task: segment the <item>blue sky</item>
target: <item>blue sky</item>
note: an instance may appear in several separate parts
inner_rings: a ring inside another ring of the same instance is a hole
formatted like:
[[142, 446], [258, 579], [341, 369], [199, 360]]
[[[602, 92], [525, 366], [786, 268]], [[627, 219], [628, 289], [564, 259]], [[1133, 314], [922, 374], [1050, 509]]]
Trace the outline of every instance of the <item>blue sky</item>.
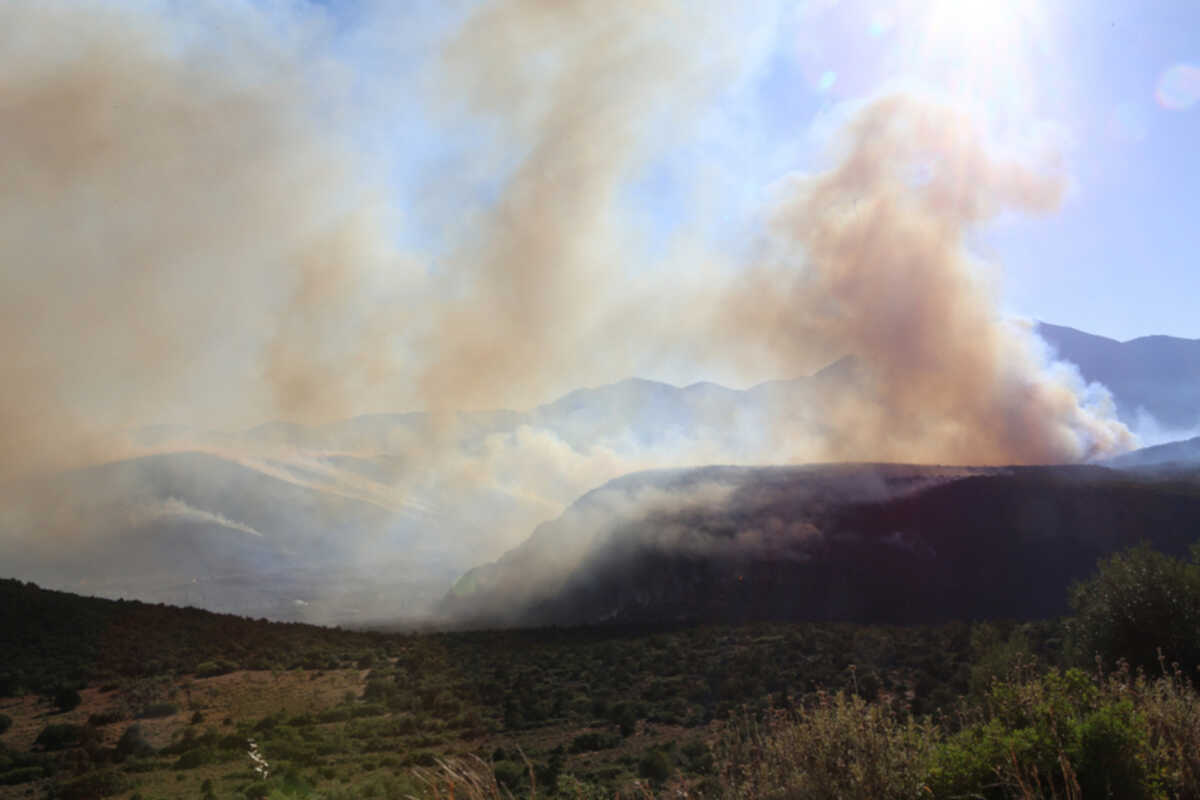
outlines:
[[[1034, 139], [1053, 141], [1061, 153], [1072, 185], [1062, 209], [1047, 218], [1003, 220], [973, 238], [977, 252], [1002, 267], [1003, 307], [1013, 314], [1069, 325], [1121, 339], [1156, 333], [1200, 339], [1200, 316], [1193, 312], [1200, 285], [1200, 105], [1197, 73], [1180, 72], [1180, 65], [1200, 66], [1200, 3], [1116, 0], [988, 0], [813, 0], [744, 10], [733, 28], [747, 49], [739, 73], [686, 130], [673, 130], [628, 188], [626, 198], [655, 247], [686, 228], [733, 250], [747, 243], [770, 182], [789, 172], [815, 168], [824, 123], [841, 109], [895, 86], [919, 86], [977, 107], [994, 123], [997, 141], [1019, 147]], [[440, 34], [452, 26], [443, 5], [417, 4], [404, 25], [405, 58], [387, 61], [396, 94], [390, 113], [404, 124], [379, 128], [371, 140], [392, 162], [393, 185], [401, 205], [413, 204], [428, 181], [451, 178], [477, 141], [468, 133], [447, 130], [420, 109], [419, 75]], [[364, 6], [331, 2], [328, 10], [345, 24], [347, 56], [365, 69], [380, 68], [381, 44], [353, 28]], [[427, 252], [439, 248], [440, 214], [414, 211], [400, 239]], [[717, 208], [697, 217], [693, 180], [699, 167], [719, 176]], [[1166, 105], [1155, 95], [1161, 79], [1172, 66], [1185, 80], [1167, 88]], [[486, 195], [487, 183], [467, 182], [462, 190]], [[397, 39], [381, 37], [393, 49]]]

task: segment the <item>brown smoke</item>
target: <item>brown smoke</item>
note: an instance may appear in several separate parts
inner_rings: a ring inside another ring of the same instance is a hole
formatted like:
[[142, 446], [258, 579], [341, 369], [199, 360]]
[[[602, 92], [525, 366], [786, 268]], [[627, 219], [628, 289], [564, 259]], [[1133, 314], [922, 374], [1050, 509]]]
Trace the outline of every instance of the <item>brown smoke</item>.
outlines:
[[324, 88], [303, 64], [303, 47], [261, 48], [251, 31], [259, 22], [250, 11], [239, 12], [201, 35], [169, 17], [172, 11], [131, 10], [102, 3], [17, 0], [0, 5], [0, 269], [0, 385], [0, 475], [121, 454], [114, 443], [122, 428], [166, 419], [237, 424], [276, 416], [334, 416], [346, 412], [342, 376], [327, 366], [355, 352], [345, 315], [362, 262], [383, 234], [362, 223], [373, 200], [356, 182], [354, 160], [311, 107]]
[[[616, 310], [638, 305], [623, 277], [630, 255], [617, 206], [619, 190], [661, 143], [653, 137], [686, 117], [729, 69], [730, 43], [719, 36], [721, 15], [705, 5], [668, 0], [603, 6], [579, 1], [511, 0], [487, 4], [458, 31], [444, 52], [446, 89], [472, 112], [498, 125], [502, 146], [522, 156], [507, 173], [495, 205], [453, 261], [460, 275], [470, 275], [467, 292], [438, 311], [429, 345], [432, 356], [421, 380], [426, 407], [438, 410], [477, 406], [507, 395], [528, 403], [545, 398], [545, 386], [581, 361], [601, 362], [617, 349], [593, 336]], [[637, 338], [640, 327], [623, 332]]]
[[[981, 462], [1077, 459], [1129, 444], [1125, 430], [1081, 407], [1074, 385], [1049, 375], [1030, 336], [1003, 324], [961, 245], [967, 229], [1005, 209], [1046, 211], [1056, 204], [1061, 182], [988, 157], [979, 134], [958, 114], [901, 97], [869, 106], [848, 132], [848, 154], [834, 172], [800, 183], [775, 216], [780, 262], [762, 267], [718, 298], [715, 318], [693, 312], [710, 293], [673, 276], [632, 289], [637, 257], [619, 192], [736, 67], [739, 46], [714, 6], [670, 0], [633, 4], [515, 0], [482, 4], [440, 52], [435, 90], [445, 117], [489, 132], [497, 199], [463, 224], [440, 283], [395, 278], [417, 268], [391, 245], [387, 210], [339, 123], [344, 87], [324, 72], [319, 20], [282, 40], [248, 6], [217, 25], [180, 24], [173, 6], [122, 9], [99, 2], [16, 0], [0, 5], [0, 355], [0, 476], [124, 455], [116, 435], [127, 427], [167, 420], [231, 427], [270, 419], [327, 420], [367, 410], [528, 405], [599, 365], [606, 377], [630, 368], [629, 351], [659, 348], [738, 361], [741, 348], [766, 348], [784, 376], [849, 352], [861, 358], [870, 385], [828, 410], [822, 446], [811, 447], [811, 432], [784, 432], [777, 460], [844, 457]], [[380, 294], [379, 285], [406, 288], [403, 296]]]
[[848, 127], [841, 161], [830, 172], [793, 181], [775, 213], [776, 261], [759, 267], [723, 301], [720, 328], [766, 346], [782, 364], [804, 363], [816, 354], [852, 353], [859, 361], [858, 384], [826, 408], [828, 432], [820, 457], [970, 464], [1052, 463], [1077, 460], [1130, 448], [1134, 439], [1109, 408], [1084, 408], [1079, 380], [1049, 366], [1031, 332], [1003, 320], [987, 282], [965, 248], [964, 238], [973, 226], [1004, 211], [1045, 212], [1056, 208], [1063, 190], [1063, 178], [992, 157], [979, 130], [968, 117], [952, 109], [907, 95], [892, 95], [869, 103]]

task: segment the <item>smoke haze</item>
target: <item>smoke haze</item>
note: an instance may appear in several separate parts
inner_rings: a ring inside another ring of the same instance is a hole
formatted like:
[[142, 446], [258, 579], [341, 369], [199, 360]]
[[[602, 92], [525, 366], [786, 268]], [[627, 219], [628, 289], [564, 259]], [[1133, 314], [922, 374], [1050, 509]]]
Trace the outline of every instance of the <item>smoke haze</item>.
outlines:
[[763, 341], [785, 364], [840, 350], [861, 358], [864, 368], [858, 388], [837, 411], [825, 456], [835, 460], [869, 459], [967, 464], [1024, 464], [1071, 462], [1129, 449], [1135, 442], [1104, 391], [1087, 387], [1067, 365], [1052, 364], [1030, 326], [1003, 320], [985, 276], [964, 247], [972, 226], [1012, 210], [1043, 214], [1056, 208], [1064, 190], [1064, 178], [991, 157], [979, 129], [961, 112], [907, 95], [891, 95], [865, 106], [849, 125], [839, 163], [828, 173], [789, 179], [774, 215], [775, 261], [754, 271], [747, 285], [732, 291], [723, 329]]
[[[1064, 176], [992, 155], [982, 131], [964, 113], [912, 95], [888, 95], [864, 105], [841, 136], [831, 171], [781, 181], [754, 259], [705, 251], [698, 231], [678, 233], [666, 257], [642, 248], [625, 188], [748, 67], [746, 31], [714, 4], [658, 0], [633, 6], [500, 0], [462, 9], [419, 61], [428, 128], [469, 133], [460, 171], [419, 186], [429, 208], [400, 208], [363, 130], [395, 124], [395, 116], [363, 99], [386, 97], [340, 48], [339, 21], [310, 5], [14, 0], [0, 6], [0, 382], [0, 482], [154, 452], [201, 450], [307, 489], [418, 519], [429, 542], [451, 531], [464, 559], [489, 559], [591, 487], [634, 469], [711, 463], [785, 463], [842, 459], [994, 464], [1076, 461], [1121, 451], [1134, 445], [1102, 391], [1050, 359], [1030, 327], [1003, 320], [981, 266], [964, 248], [969, 231], [1005, 212], [1052, 213], [1063, 194]], [[667, 365], [698, 376], [738, 374], [744, 363], [786, 379], [808, 374], [848, 354], [853, 366], [796, 394], [758, 392], [752, 413], [715, 411], [675, 437], [667, 418], [659, 436], [638, 436], [583, 415], [550, 424], [533, 414], [508, 425], [459, 416], [460, 409], [529, 408], [555, 393]], [[319, 427], [365, 412], [428, 411], [421, 423], [396, 422], [383, 434], [303, 441], [299, 428], [277, 438], [208, 434], [277, 419]], [[269, 539], [265, 526], [169, 494], [128, 513], [139, 525], [179, 518]], [[38, 493], [34, 511], [8, 516], [25, 535], [82, 525], [87, 514], [41, 515], [64, 497]], [[399, 219], [432, 214], [451, 242], [428, 252], [400, 244]], [[416, 554], [415, 540], [375, 533], [339, 544], [361, 561], [380, 547]], [[188, 427], [151, 445], [128, 435], [142, 426], [170, 422]], [[376, 10], [355, 22], [365, 30], [404, 27], [397, 11]]]

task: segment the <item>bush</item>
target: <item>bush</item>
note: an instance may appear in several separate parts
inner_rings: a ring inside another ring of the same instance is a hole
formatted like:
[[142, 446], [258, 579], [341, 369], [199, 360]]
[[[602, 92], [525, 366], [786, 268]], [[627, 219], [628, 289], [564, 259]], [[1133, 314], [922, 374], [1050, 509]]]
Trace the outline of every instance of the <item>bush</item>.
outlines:
[[493, 768], [496, 782], [510, 792], [517, 793], [528, 783], [528, 774], [527, 767], [522, 763], [506, 760], [495, 763]]
[[160, 703], [153, 703], [145, 707], [138, 716], [140, 718], [161, 718], [175, 715], [180, 710], [176, 704], [163, 702]]
[[79, 746], [85, 742], [87, 729], [83, 726], [68, 724], [51, 724], [41, 731], [35, 741], [35, 745], [40, 746], [47, 751], [64, 749]]
[[11, 727], [12, 723], [11, 717], [5, 714], [0, 714], [0, 736]]
[[985, 716], [939, 746], [928, 781], [935, 796], [971, 795], [998, 798], [1021, 796], [1024, 787], [1039, 787], [1038, 796], [1094, 797], [1149, 798], [1161, 794], [1146, 767], [1152, 757], [1149, 731], [1142, 716], [1136, 712], [1126, 690], [1115, 685], [1099, 685], [1085, 673], [1074, 669], [1061, 673], [1055, 670], [1037, 679], [1021, 683], [996, 683], [991, 691]]
[[0, 785], [15, 785], [29, 782], [43, 778], [46, 774], [44, 768], [39, 766], [27, 766], [14, 769], [4, 772], [0, 772]]
[[139, 725], [135, 724], [128, 727], [122, 734], [116, 746], [116, 753], [119, 758], [134, 757], [141, 757], [152, 753], [153, 749], [145, 738]]
[[230, 673], [237, 670], [239, 668], [237, 664], [233, 662], [225, 660], [213, 660], [202, 662], [195, 667], [195, 673], [197, 677], [202, 678], [212, 677]]
[[659, 749], [654, 749], [646, 752], [638, 763], [638, 775], [657, 785], [664, 783], [670, 777], [672, 770], [672, 765], [666, 753]]
[[59, 799], [64, 800], [93, 800], [125, 792], [130, 788], [130, 781], [126, 776], [114, 771], [107, 770], [88, 774], [64, 784], [59, 788]]
[[621, 738], [613, 734], [593, 731], [576, 736], [572, 741], [570, 749], [572, 753], [580, 753], [603, 750], [618, 747], [621, 743]]
[[1134, 667], [1158, 668], [1160, 648], [1167, 662], [1178, 661], [1189, 670], [1200, 664], [1200, 566], [1195, 561], [1200, 552], [1194, 549], [1192, 563], [1165, 556], [1144, 544], [1101, 562], [1095, 577], [1072, 587], [1070, 600], [1077, 617], [1070, 622], [1071, 641], [1078, 660], [1088, 666], [1097, 654], [1109, 665], [1123, 658]]
[[218, 760], [217, 755], [214, 751], [208, 748], [201, 747], [184, 752], [172, 767], [177, 770], [183, 770], [192, 769], [213, 763]]
[[125, 714], [121, 711], [114, 708], [109, 710], [95, 713], [89, 716], [88, 725], [94, 727], [102, 727], [106, 725], [113, 724], [124, 720]]
[[82, 698], [78, 691], [72, 688], [64, 688], [57, 689], [53, 698], [54, 705], [60, 712], [65, 712], [73, 710], [79, 706], [82, 702]]

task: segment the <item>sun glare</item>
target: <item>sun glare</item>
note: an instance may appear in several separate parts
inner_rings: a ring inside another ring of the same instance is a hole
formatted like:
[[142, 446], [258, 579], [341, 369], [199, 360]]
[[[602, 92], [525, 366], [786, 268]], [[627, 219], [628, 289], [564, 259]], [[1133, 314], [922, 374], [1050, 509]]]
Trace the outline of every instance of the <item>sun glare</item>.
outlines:
[[914, 58], [953, 92], [989, 106], [995, 111], [1019, 111], [1027, 108], [1038, 80], [1034, 72], [1035, 56], [1045, 40], [1046, 21], [1039, 0], [927, 0], [912, 11], [920, 33]]

